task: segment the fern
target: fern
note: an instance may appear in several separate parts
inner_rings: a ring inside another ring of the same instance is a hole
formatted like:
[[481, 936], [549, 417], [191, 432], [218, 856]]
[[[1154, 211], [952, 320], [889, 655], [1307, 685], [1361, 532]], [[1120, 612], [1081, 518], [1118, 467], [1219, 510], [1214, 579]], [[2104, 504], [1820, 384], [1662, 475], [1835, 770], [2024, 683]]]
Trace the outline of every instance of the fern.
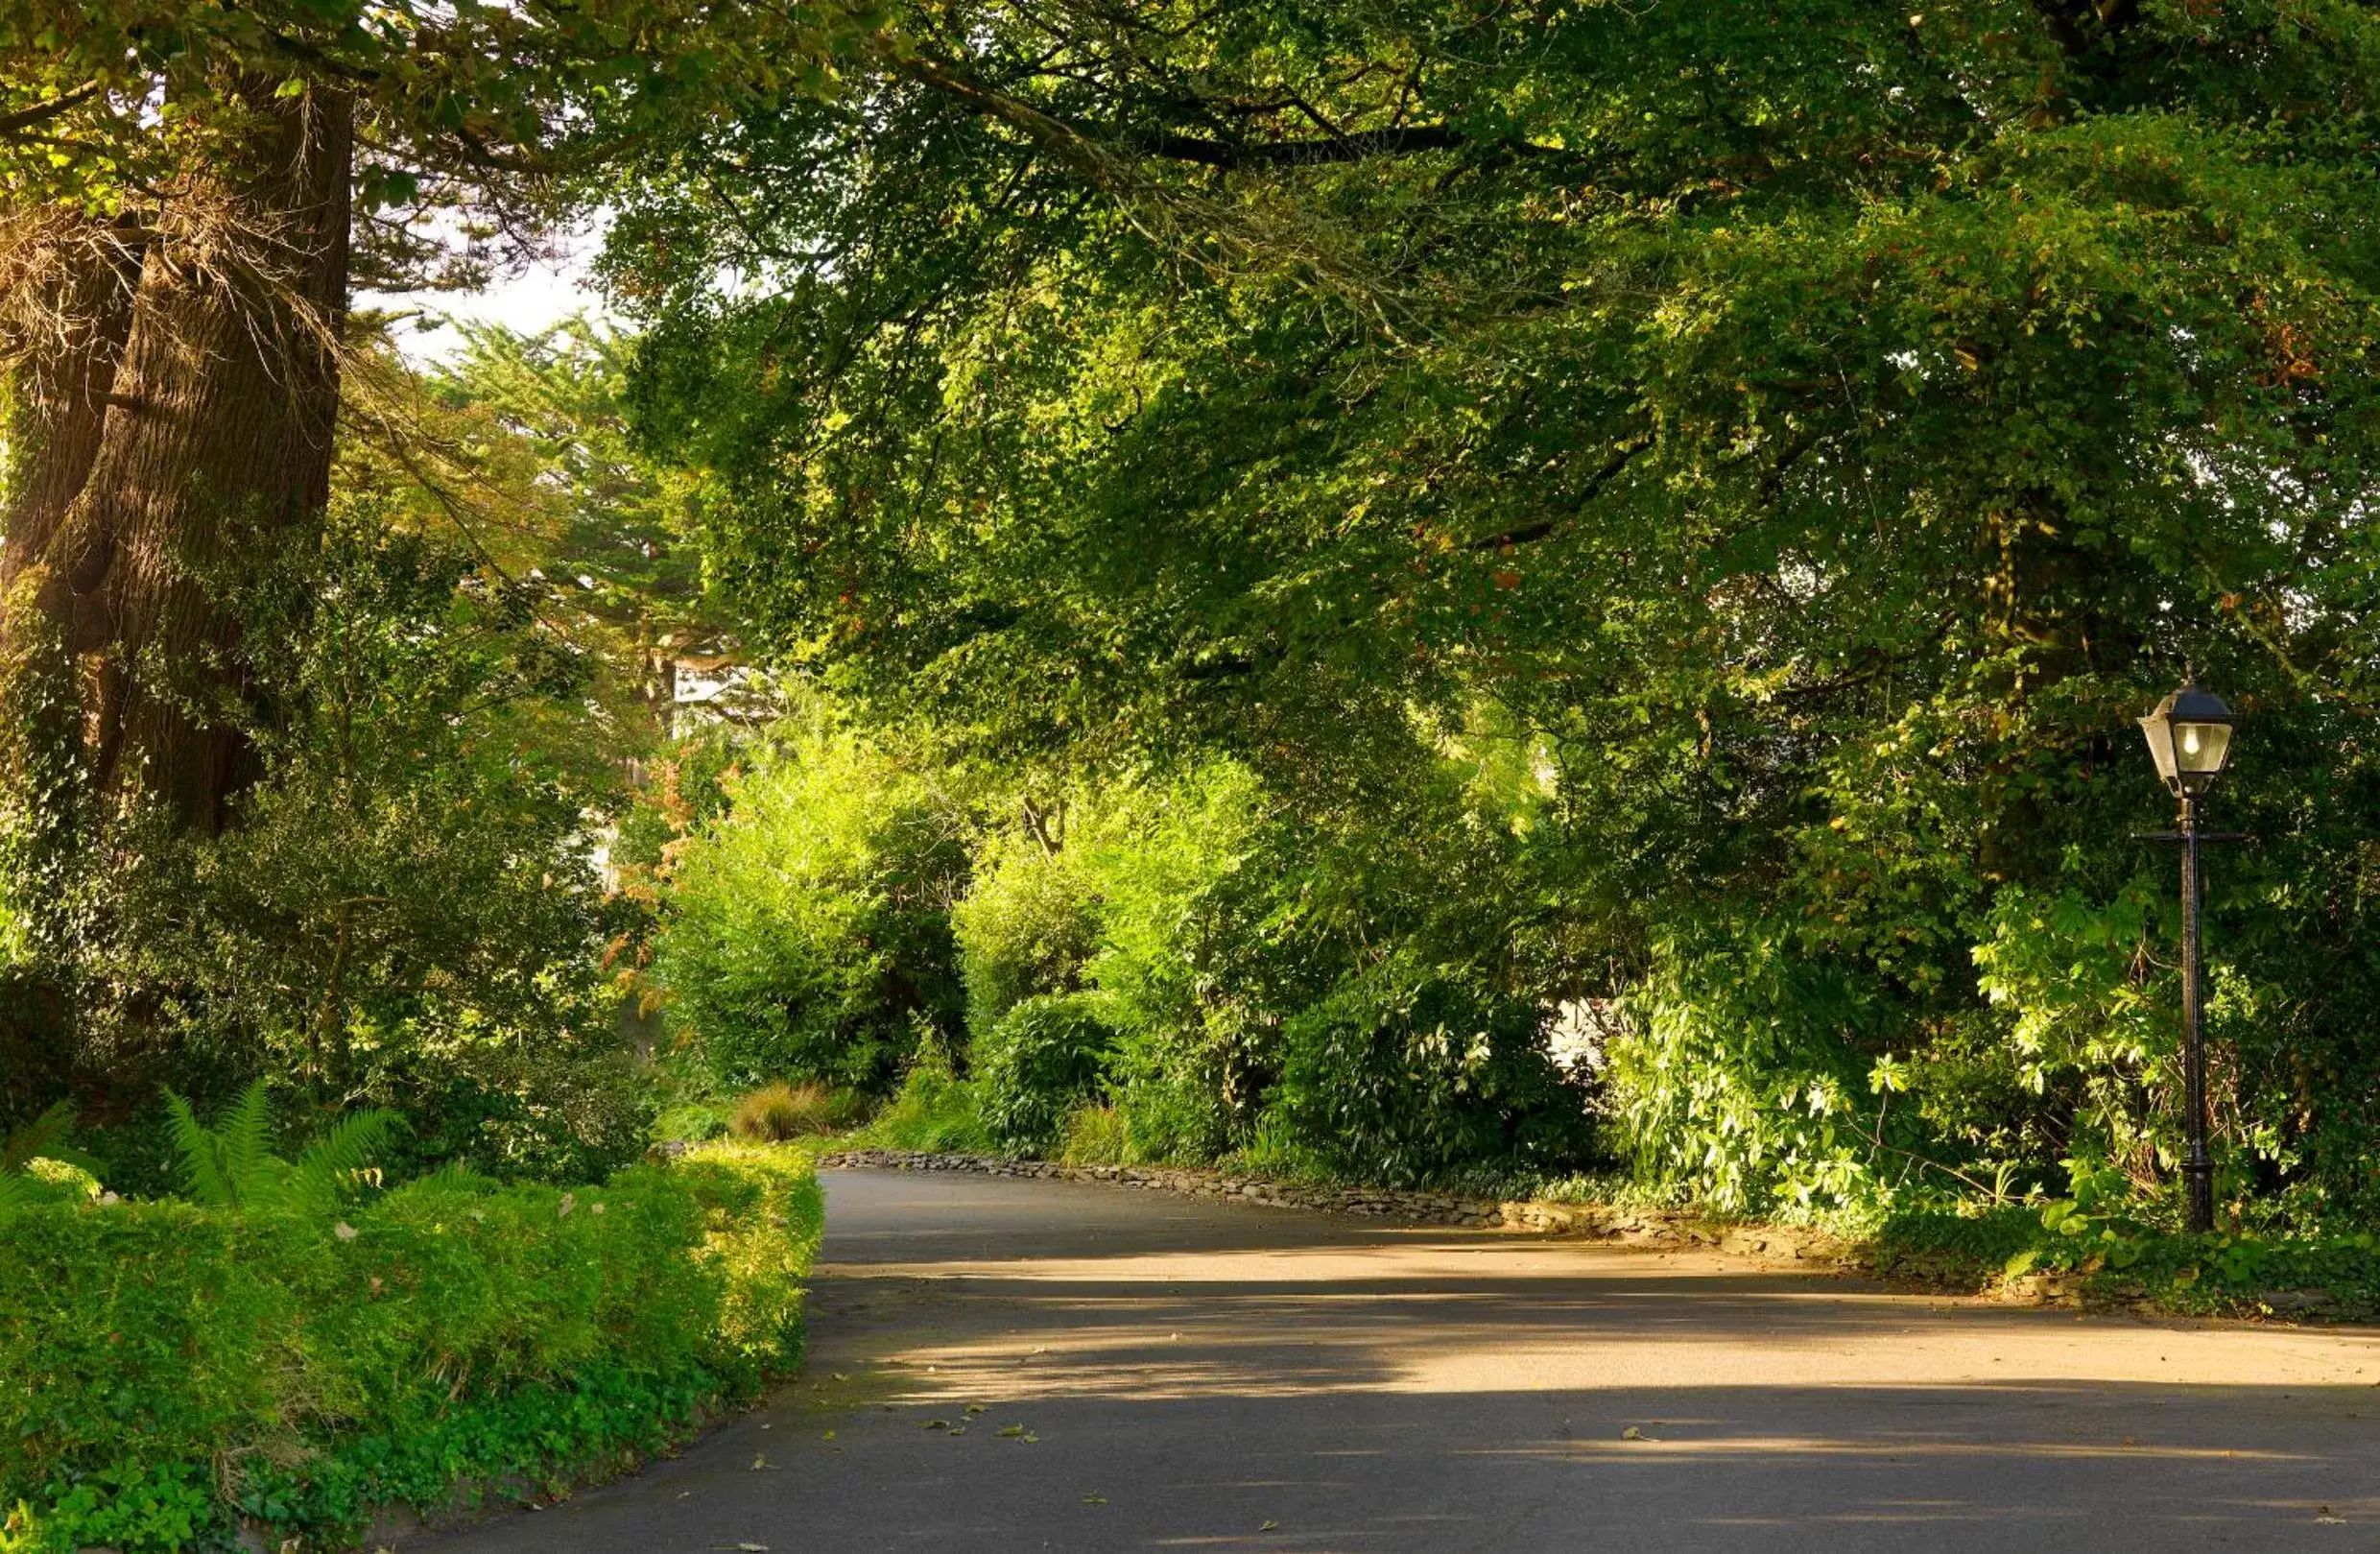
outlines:
[[[169, 1087], [164, 1092], [169, 1117], [169, 1131], [179, 1160], [179, 1173], [184, 1191], [194, 1202], [214, 1207], [239, 1207], [243, 1201], [242, 1188], [247, 1185], [230, 1168], [224, 1135], [240, 1112], [237, 1106], [222, 1131], [212, 1130], [199, 1120], [187, 1100]], [[264, 1093], [261, 1081], [242, 1096], [242, 1106]]]
[[336, 1204], [343, 1194], [366, 1183], [377, 1184], [376, 1172], [369, 1162], [388, 1143], [398, 1120], [395, 1112], [375, 1108], [353, 1113], [333, 1124], [298, 1157], [287, 1172], [283, 1192], [292, 1206], [303, 1208], [326, 1208]]
[[392, 1136], [397, 1119], [393, 1112], [375, 1109], [354, 1113], [334, 1124], [293, 1163], [272, 1154], [269, 1101], [263, 1080], [250, 1085], [212, 1128], [200, 1121], [187, 1100], [170, 1089], [165, 1092], [173, 1140], [180, 1160], [183, 1186], [194, 1202], [230, 1209], [272, 1208], [321, 1211], [334, 1207], [345, 1193], [374, 1179], [369, 1162]]
[[90, 1163], [65, 1148], [62, 1142], [76, 1121], [75, 1108], [70, 1101], [59, 1101], [36, 1119], [12, 1131], [0, 1146], [0, 1174], [13, 1175], [21, 1172], [36, 1158], [66, 1159], [79, 1165]]
[[102, 1168], [98, 1160], [66, 1145], [64, 1140], [77, 1119], [73, 1103], [60, 1100], [32, 1121], [10, 1132], [0, 1143], [0, 1214], [6, 1214], [43, 1196], [42, 1185], [29, 1172], [34, 1161], [41, 1160], [56, 1160], [97, 1175]]

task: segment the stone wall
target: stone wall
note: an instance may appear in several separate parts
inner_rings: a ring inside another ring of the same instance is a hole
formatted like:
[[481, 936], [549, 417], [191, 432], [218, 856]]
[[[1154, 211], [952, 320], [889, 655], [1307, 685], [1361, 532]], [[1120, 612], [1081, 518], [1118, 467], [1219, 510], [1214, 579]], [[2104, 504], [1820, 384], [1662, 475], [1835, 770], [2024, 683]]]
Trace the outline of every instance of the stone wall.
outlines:
[[1204, 1169], [1114, 1165], [1068, 1165], [1051, 1161], [962, 1154], [858, 1149], [824, 1153], [821, 1167], [958, 1172], [1019, 1178], [1105, 1183], [1196, 1197], [1232, 1199], [1263, 1207], [1368, 1216], [1401, 1224], [1583, 1237], [1611, 1242], [1703, 1247], [1737, 1255], [1831, 1266], [1842, 1261], [1849, 1249], [1819, 1231], [1798, 1228], [1718, 1222], [1688, 1212], [1528, 1200], [1502, 1200], [1350, 1184], [1310, 1184]]

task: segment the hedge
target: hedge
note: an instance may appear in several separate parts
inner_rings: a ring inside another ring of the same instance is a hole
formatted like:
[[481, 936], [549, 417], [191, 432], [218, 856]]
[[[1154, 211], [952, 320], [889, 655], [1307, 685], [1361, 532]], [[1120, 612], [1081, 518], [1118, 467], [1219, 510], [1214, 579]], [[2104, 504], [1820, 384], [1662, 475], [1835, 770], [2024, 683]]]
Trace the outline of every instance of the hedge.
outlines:
[[273, 1540], [333, 1547], [351, 1542], [379, 1504], [399, 1503], [434, 1515], [493, 1482], [530, 1488], [658, 1446], [715, 1403], [747, 1399], [798, 1357], [800, 1287], [821, 1222], [821, 1199], [808, 1158], [797, 1152], [713, 1145], [673, 1163], [631, 1166], [598, 1187], [506, 1186], [465, 1172], [441, 1172], [368, 1200], [336, 1217], [236, 1212], [178, 1202], [43, 1203], [8, 1213], [0, 1233], [0, 1554], [44, 1554], [100, 1543], [131, 1554], [226, 1545], [243, 1518]]

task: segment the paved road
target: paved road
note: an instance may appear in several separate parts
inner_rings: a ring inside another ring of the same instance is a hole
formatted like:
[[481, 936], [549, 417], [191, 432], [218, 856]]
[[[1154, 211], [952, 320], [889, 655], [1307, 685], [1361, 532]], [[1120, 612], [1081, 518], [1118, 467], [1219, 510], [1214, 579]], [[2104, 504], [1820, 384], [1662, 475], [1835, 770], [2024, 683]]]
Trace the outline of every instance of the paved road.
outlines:
[[1913, 1296], [1786, 1268], [1496, 1234], [1415, 1231], [1097, 1185], [837, 1171], [804, 1375], [774, 1401], [634, 1478], [430, 1544], [440, 1554], [691, 1554], [765, 1545], [775, 1554], [890, 1550], [1508, 1551], [2116, 1549], [2380, 1550], [2380, 1333], [2138, 1323]]

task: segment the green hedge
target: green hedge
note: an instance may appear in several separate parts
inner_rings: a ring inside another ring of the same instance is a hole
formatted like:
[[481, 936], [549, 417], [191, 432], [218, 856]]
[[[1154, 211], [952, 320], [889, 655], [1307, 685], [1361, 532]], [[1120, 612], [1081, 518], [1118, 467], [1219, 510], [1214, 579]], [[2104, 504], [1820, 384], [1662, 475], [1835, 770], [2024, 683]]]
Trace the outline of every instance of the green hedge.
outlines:
[[39, 1203], [6, 1215], [0, 1289], [0, 1554], [37, 1554], [101, 1543], [133, 1554], [220, 1544], [243, 1515], [274, 1536], [331, 1545], [352, 1536], [384, 1501], [435, 1513], [474, 1481], [545, 1482], [659, 1444], [714, 1401], [747, 1399], [798, 1357], [800, 1288], [822, 1215], [809, 1160], [797, 1152], [714, 1146], [669, 1165], [631, 1166], [599, 1187], [504, 1186], [468, 1173], [442, 1173], [393, 1190], [336, 1218], [231, 1212], [180, 1203]]

